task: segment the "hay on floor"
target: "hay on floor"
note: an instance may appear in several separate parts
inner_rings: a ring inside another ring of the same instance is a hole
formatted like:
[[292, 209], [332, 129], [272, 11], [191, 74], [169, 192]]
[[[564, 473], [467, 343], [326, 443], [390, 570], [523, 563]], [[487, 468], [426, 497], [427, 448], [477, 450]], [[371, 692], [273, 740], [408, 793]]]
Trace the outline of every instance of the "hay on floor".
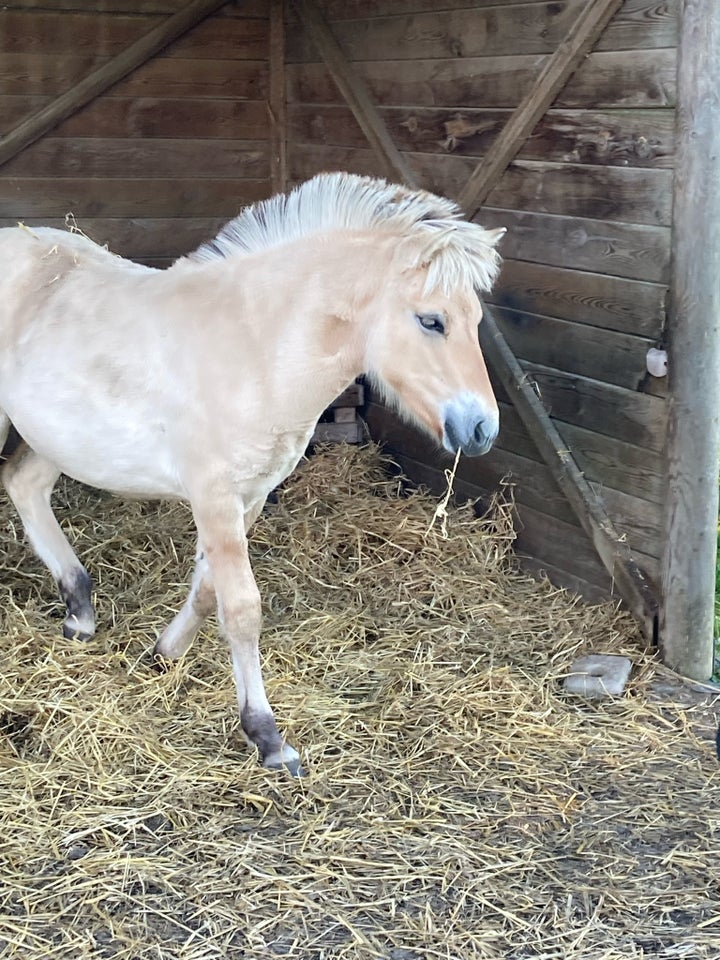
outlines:
[[[98, 638], [86, 645], [63, 640], [52, 583], [24, 545], [13, 510], [2, 507], [3, 553], [0, 658], [0, 956], [22, 960], [272, 958], [556, 958], [566, 960], [717, 957], [720, 952], [718, 764], [713, 752], [710, 706], [652, 687], [657, 668], [640, 646], [633, 622], [611, 604], [594, 607], [521, 573], [513, 560], [510, 512], [501, 503], [482, 521], [468, 508], [448, 511], [446, 540], [432, 520], [436, 499], [404, 490], [373, 447], [331, 449], [304, 464], [255, 526], [252, 550], [266, 614], [263, 644], [266, 684], [280, 722], [301, 750], [309, 775], [303, 782], [263, 771], [240, 738], [227, 652], [211, 623], [183, 662], [164, 675], [153, 670], [149, 654], [157, 632], [184, 600], [194, 546], [189, 512], [184, 506], [120, 502], [68, 483], [57, 497], [64, 525], [97, 582]], [[561, 683], [573, 658], [585, 651], [628, 654], [637, 665], [627, 694], [617, 701], [587, 702], [564, 695]]]

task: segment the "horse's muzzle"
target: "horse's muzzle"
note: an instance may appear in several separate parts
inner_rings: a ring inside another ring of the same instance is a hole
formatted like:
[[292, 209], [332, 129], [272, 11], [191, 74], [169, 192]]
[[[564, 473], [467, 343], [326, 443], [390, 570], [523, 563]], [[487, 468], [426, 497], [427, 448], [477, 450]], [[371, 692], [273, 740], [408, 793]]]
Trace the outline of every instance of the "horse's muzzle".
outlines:
[[443, 428], [443, 446], [454, 455], [460, 449], [466, 456], [476, 456], [488, 453], [498, 435], [499, 423], [497, 411], [488, 411], [485, 405], [473, 394], [464, 394], [445, 405]]

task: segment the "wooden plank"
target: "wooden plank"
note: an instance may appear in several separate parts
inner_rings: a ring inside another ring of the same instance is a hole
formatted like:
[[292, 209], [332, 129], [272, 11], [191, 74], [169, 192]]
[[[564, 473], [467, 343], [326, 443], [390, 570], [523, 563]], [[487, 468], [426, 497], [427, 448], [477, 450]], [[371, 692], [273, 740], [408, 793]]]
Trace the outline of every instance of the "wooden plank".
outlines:
[[361, 383], [353, 383], [342, 392], [331, 405], [331, 408], [340, 407], [359, 407], [363, 405], [365, 400], [365, 386]]
[[492, 301], [508, 309], [554, 317], [641, 337], [658, 339], [662, 336], [665, 320], [665, 300], [667, 287], [577, 270], [570, 270], [517, 260], [505, 259], [499, 279], [492, 292]]
[[[177, 0], [103, 0], [98, 9], [89, 11], [87, 0], [9, 0], [3, 4], [3, 10], [32, 11], [44, 12], [51, 10], [67, 12], [90, 13], [103, 17], [112, 14], [140, 15], [147, 14], [174, 14], [177, 10]], [[269, 16], [269, 0], [230, 0], [214, 16], [252, 18]]]
[[668, 405], [663, 399], [582, 376], [536, 364], [523, 363], [522, 365], [531, 384], [538, 394], [548, 412], [553, 418], [613, 437], [660, 454], [665, 444]]
[[362, 426], [358, 421], [351, 423], [318, 423], [311, 439], [311, 444], [332, 443], [359, 443], [363, 438]]
[[[618, 600], [623, 599], [612, 587], [612, 575], [606, 571], [600, 561], [591, 541], [582, 529], [550, 517], [523, 504], [518, 503], [515, 508], [518, 515], [517, 534], [515, 549], [518, 554], [548, 563], [557, 568], [568, 571], [580, 578], [604, 588], [606, 599], [614, 594]], [[650, 558], [642, 569], [647, 569], [646, 581], [656, 573], [657, 562]]]
[[[221, 61], [155, 57], [105, 92], [105, 96], [132, 96], [249, 99], [262, 99], [268, 95], [268, 61], [225, 60]], [[0, 95], [43, 96], [55, 96], [70, 89], [92, 70], [110, 61], [105, 58], [56, 54], [4, 54], [0, 59]]]
[[[437, 10], [439, 0], [322, 0], [322, 8], [328, 20], [341, 20], [405, 14], [415, 14], [419, 12]], [[480, 9], [498, 5], [498, 0], [452, 0], [452, 6], [456, 8], [469, 8]], [[502, 0], [503, 5], [544, 3], [548, 0]]]
[[286, 188], [287, 176], [286, 144], [287, 136], [285, 77], [285, 0], [271, 0], [270, 20], [269, 55], [270, 87], [267, 107], [270, 117], [270, 175], [273, 193], [283, 192]]
[[[328, 22], [339, 20], [356, 20], [379, 17], [387, 17], [436, 11], [438, 7], [438, 0], [321, 0], [320, 6]], [[452, 7], [459, 10], [470, 8], [477, 10], [498, 5], [498, 0], [452, 0]], [[518, 4], [547, 3], [547, 0], [502, 0], [503, 7]]]
[[459, 204], [471, 218], [489, 196], [523, 143], [590, 50], [620, 6], [622, 0], [588, 0], [587, 6], [575, 17], [570, 28], [555, 51], [544, 64], [533, 88], [521, 102], [495, 142], [493, 151], [484, 158], [469, 178], [459, 197]]
[[77, 218], [168, 217], [179, 215], [186, 217], [223, 217], [230, 220], [243, 206], [268, 197], [271, 183], [265, 179], [197, 179], [193, 178], [123, 179], [64, 178], [50, 177], [46, 179], [0, 178], [0, 217], [19, 219], [63, 216], [72, 211]]
[[574, 217], [570, 218], [539, 214], [527, 211], [513, 211], [485, 206], [477, 218], [488, 228], [504, 226], [509, 230], [502, 242], [503, 257], [665, 284], [669, 281], [670, 259], [670, 228], [623, 224], [616, 221], [603, 221]]
[[630, 335], [587, 325], [500, 307], [492, 307], [496, 322], [514, 353], [523, 360], [634, 390], [638, 390], [646, 375], [646, 352], [654, 343], [653, 339]]
[[[548, 16], [548, 8], [540, 5], [499, 7], [488, 10], [447, 9], [404, 16], [333, 22], [333, 33], [351, 61], [394, 59], [431, 60], [448, 58], [481, 57], [490, 55], [545, 54], [553, 50], [577, 15], [578, 0], [570, 2], [559, 1]], [[316, 58], [314, 49], [300, 31], [289, 37], [288, 58], [290, 62], [311, 61]]]
[[[369, 17], [364, 13], [357, 19], [339, 19], [332, 23], [333, 32], [351, 61], [390, 59], [436, 59], [440, 58], [552, 53], [567, 34], [574, 21], [585, 12], [588, 0], [561, 0], [551, 5], [510, 5], [499, 3], [491, 9], [465, 9], [458, 7], [428, 11], [413, 11], [411, 15]], [[601, 49], [616, 50], [674, 46], [677, 39], [675, 11], [669, 3], [661, 7], [656, 0], [634, 0], [630, 3], [619, 1], [620, 11], [604, 31], [598, 45]], [[313, 61], [315, 52], [301, 31], [290, 33], [288, 48], [289, 61]]]
[[152, 57], [166, 46], [196, 25], [205, 17], [219, 8], [225, 0], [192, 0], [181, 11], [167, 19], [125, 49], [110, 61], [81, 80], [71, 89], [21, 123], [11, 132], [0, 138], [0, 165], [5, 163], [29, 145], [35, 142], [63, 120], [98, 96], [119, 80]]
[[[136, 97], [124, 98], [103, 96], [92, 102], [64, 121], [52, 132], [54, 137], [189, 138], [267, 139], [269, 124], [266, 100], [250, 100]], [[0, 97], [0, 120], [3, 130], [10, 130], [18, 118], [25, 116], [49, 101], [45, 98]]]
[[501, 273], [489, 299], [497, 305], [515, 310], [529, 312], [651, 338], [660, 338], [664, 327], [666, 287], [607, 276], [504, 258]]
[[201, 22], [159, 53], [161, 57], [192, 59], [216, 59], [220, 60], [247, 59], [267, 60], [269, 49], [269, 21], [265, 19], [218, 18], [213, 16]]
[[703, 681], [713, 672], [713, 629], [718, 507], [718, 455], [720, 444], [720, 288], [717, 271], [720, 260], [720, 191], [717, 184], [720, 153], [720, 5], [714, 0], [684, 0], [679, 65], [677, 172], [674, 185], [673, 292], [669, 329], [669, 368], [671, 395], [668, 435], [668, 494], [666, 504], [666, 550], [663, 559], [663, 600], [660, 642], [664, 662], [679, 673]]
[[541, 402], [526, 382], [525, 374], [505, 342], [494, 321], [491, 313], [485, 308], [484, 322], [480, 326], [481, 341], [484, 353], [500, 378], [555, 479], [567, 497], [606, 568], [614, 579], [620, 594], [643, 627], [647, 636], [652, 639], [657, 633], [657, 600], [648, 580], [630, 556], [626, 545], [613, 526], [585, 477], [569, 452], [566, 444], [542, 406]]
[[599, 494], [606, 486], [658, 504], [663, 504], [665, 497], [665, 474], [662, 456], [631, 444], [605, 436], [572, 424], [554, 421], [554, 425], [564, 441], [564, 449], [570, 450], [575, 461], [587, 480], [599, 486]]
[[[184, 97], [222, 99], [263, 99], [269, 95], [268, 60], [199, 60], [156, 57], [136, 70], [108, 92], [109, 96], [133, 96]], [[0, 89], [2, 89], [2, 79], [0, 75]]]
[[[529, 138], [521, 146], [517, 157], [524, 159], [644, 168], [672, 168], [674, 148], [674, 114], [672, 110], [603, 111], [550, 110], [540, 121]], [[410, 107], [383, 107], [378, 110], [400, 150], [444, 154], [458, 152], [465, 156], [482, 157], [491, 151], [496, 138], [511, 114], [508, 109], [473, 109]], [[293, 103], [289, 106], [288, 123], [293, 142], [334, 146], [364, 147], [365, 138], [351, 111], [342, 105]]]
[[526, 554], [521, 554], [518, 558], [521, 569], [536, 579], [543, 581], [547, 580], [555, 587], [565, 589], [580, 596], [588, 603], [606, 603], [612, 594], [612, 581], [608, 575], [602, 587], [587, 581], [546, 561], [531, 557]]
[[357, 411], [355, 407], [345, 407], [337, 405], [333, 405], [332, 414], [333, 423], [351, 423], [353, 424], [357, 422]]
[[[515, 161], [488, 197], [488, 205], [497, 208], [527, 210], [561, 216], [614, 220], [632, 223], [667, 226], [671, 221], [671, 171], [626, 169], [565, 164], [553, 164], [530, 161]], [[383, 167], [370, 150], [295, 144], [289, 162], [289, 178], [295, 180], [304, 180], [321, 170], [342, 170], [383, 176]], [[473, 160], [453, 155], [442, 157], [423, 153], [402, 155], [416, 180], [428, 189], [446, 196], [457, 197], [475, 166]]]
[[[85, 218], [78, 225], [95, 242], [109, 247], [113, 252], [130, 259], [151, 258], [175, 258], [190, 252], [215, 235], [225, 222], [225, 218], [162, 218], [125, 217], [114, 219]], [[29, 218], [23, 222], [28, 226], [50, 226], [66, 230], [64, 218]], [[0, 227], [16, 226], [17, 221], [1, 218]]]
[[[551, 424], [554, 432], [562, 437], [564, 451], [571, 454], [588, 482], [592, 483], [594, 492], [598, 497], [607, 487], [658, 505], [664, 503], [665, 479], [662, 457], [656, 452], [568, 423], [553, 419]], [[528, 426], [520, 416], [515, 406], [500, 402], [501, 424], [498, 442], [503, 448], [526, 458], [545, 460]]]
[[[170, 38], [155, 48], [155, 54], [174, 42], [173, 50], [165, 50], [163, 55], [205, 59], [262, 58], [267, 55], [268, 19], [224, 18], [195, 19], [186, 11], [193, 3], [174, 11], [174, 17], [183, 17], [188, 26], [171, 30], [165, 26], [173, 17], [158, 15], [106, 15], [91, 11], [36, 12], [3, 10], [0, 34], [0, 53], [30, 53], [86, 55], [92, 57], [113, 57], [121, 55], [137, 42], [147, 42], [147, 35], [166, 36]], [[202, 13], [201, 18], [209, 17], [224, 4], [205, 3], [206, 12]]]
[[164, 18], [149, 16], [104, 16], [86, 12], [61, 11], [36, 13], [30, 10], [18, 11], [3, 9], [0, 34], [0, 53], [72, 53], [89, 56], [114, 57], [158, 25]]
[[540, 163], [535, 161], [514, 161], [487, 196], [488, 205], [496, 207], [532, 210], [543, 213], [655, 225], [670, 226], [672, 218], [670, 191], [672, 175], [669, 170], [618, 169], [611, 167], [590, 167], [581, 165]]
[[190, 140], [150, 139], [128, 140], [115, 138], [95, 139], [70, 139], [47, 137], [23, 150], [22, 156], [13, 158], [2, 168], [2, 174], [9, 177], [77, 177], [81, 178], [112, 177], [127, 179], [129, 174], [140, 178], [185, 177], [190, 170], [196, 178], [246, 178], [257, 179], [266, 177], [269, 169], [269, 149], [267, 141], [214, 140], [209, 150], [207, 140]]
[[[509, 56], [504, 57], [462, 58], [427, 61], [370, 61], [354, 64], [355, 70], [368, 87], [377, 106], [417, 106], [462, 108], [470, 104], [513, 109], [533, 87], [537, 78], [537, 56]], [[646, 108], [667, 108], [675, 105], [676, 55], [674, 48], [644, 51], [598, 52], [589, 55], [556, 98], [555, 106], [562, 108], [615, 109]], [[309, 103], [343, 103], [324, 64], [292, 65], [288, 66], [288, 100]]]
[[341, 48], [328, 28], [313, 0], [294, 0], [296, 9], [304, 26], [324, 61], [338, 89], [351, 109], [367, 138], [373, 151], [388, 177], [411, 185], [415, 178], [394, 143], [378, 114], [372, 99], [363, 80], [351, 67]]

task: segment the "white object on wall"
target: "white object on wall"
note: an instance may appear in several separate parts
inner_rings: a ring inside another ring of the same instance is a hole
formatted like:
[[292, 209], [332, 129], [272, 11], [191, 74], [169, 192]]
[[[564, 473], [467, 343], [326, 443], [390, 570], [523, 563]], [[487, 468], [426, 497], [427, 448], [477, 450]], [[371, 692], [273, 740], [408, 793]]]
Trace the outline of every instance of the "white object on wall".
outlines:
[[652, 347], [648, 350], [646, 358], [647, 371], [654, 377], [663, 377], [667, 375], [668, 369], [667, 351]]

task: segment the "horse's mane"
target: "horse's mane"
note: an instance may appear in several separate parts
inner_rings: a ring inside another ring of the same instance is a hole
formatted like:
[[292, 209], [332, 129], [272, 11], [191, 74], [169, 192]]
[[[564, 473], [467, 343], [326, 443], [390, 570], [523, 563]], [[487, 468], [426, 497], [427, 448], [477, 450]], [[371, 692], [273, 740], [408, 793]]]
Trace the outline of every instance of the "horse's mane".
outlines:
[[267, 250], [322, 232], [337, 230], [377, 230], [397, 233], [421, 240], [414, 266], [428, 266], [426, 290], [440, 287], [448, 293], [459, 286], [483, 290], [489, 290], [499, 270], [500, 259], [494, 248], [496, 237], [480, 226], [463, 219], [461, 209], [452, 201], [421, 190], [413, 190], [378, 179], [343, 173], [319, 174], [286, 194], [280, 194], [250, 206], [223, 227], [215, 238], [203, 244], [187, 258], [194, 261], [209, 261]]

